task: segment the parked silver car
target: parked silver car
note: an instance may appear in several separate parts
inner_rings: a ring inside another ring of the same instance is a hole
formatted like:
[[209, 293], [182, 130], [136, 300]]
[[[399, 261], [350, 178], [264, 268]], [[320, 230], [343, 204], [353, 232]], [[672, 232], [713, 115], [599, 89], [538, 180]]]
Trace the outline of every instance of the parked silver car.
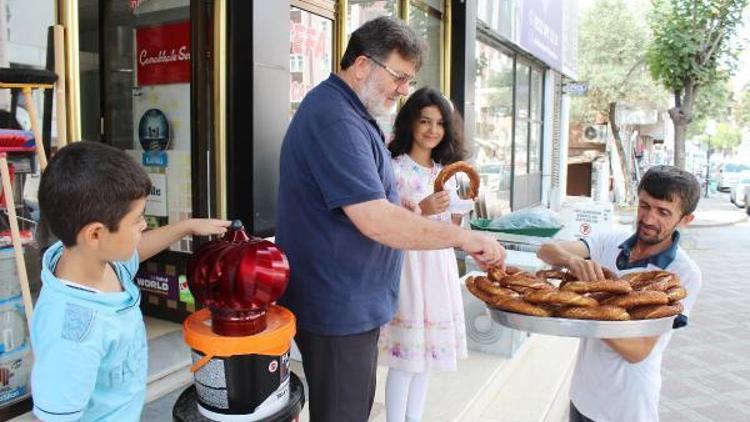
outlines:
[[746, 186], [750, 186], [750, 171], [742, 171], [739, 175], [736, 183], [731, 187], [730, 194], [730, 202], [734, 203], [737, 207], [741, 208], [745, 208], [747, 204], [745, 197]]
[[717, 184], [717, 189], [722, 192], [730, 191], [733, 185], [737, 182], [739, 175], [742, 171], [750, 171], [750, 165], [746, 164], [732, 163], [724, 163], [718, 167]]

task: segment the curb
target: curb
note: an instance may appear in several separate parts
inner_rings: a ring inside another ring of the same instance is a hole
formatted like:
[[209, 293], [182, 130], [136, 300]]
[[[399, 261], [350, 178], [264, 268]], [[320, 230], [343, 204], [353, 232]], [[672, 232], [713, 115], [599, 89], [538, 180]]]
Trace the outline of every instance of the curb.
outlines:
[[688, 226], [694, 228], [702, 228], [719, 227], [723, 227], [735, 225], [741, 223], [748, 221], [748, 215], [741, 218], [733, 221], [712, 222], [700, 223], [693, 223]]

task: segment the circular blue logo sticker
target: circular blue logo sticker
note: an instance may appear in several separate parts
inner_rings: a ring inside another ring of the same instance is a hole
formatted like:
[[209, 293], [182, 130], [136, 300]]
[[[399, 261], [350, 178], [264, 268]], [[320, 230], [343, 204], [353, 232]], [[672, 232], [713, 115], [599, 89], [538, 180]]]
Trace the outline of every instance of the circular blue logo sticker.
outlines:
[[145, 151], [152, 151], [165, 150], [168, 148], [170, 139], [170, 129], [168, 121], [165, 115], [161, 110], [155, 109], [148, 109], [142, 116], [139, 123], [138, 135], [140, 144]]

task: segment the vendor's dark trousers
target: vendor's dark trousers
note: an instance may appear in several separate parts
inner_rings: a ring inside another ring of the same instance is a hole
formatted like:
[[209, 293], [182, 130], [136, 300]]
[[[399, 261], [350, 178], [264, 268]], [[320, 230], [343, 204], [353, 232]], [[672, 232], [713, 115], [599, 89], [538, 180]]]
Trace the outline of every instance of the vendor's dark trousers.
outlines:
[[344, 336], [321, 336], [298, 329], [295, 340], [302, 356], [305, 375], [309, 391], [309, 413], [311, 422], [367, 422], [374, 399], [376, 383], [377, 357], [378, 353], [377, 344], [380, 330], [378, 328], [364, 333]]
[[591, 419], [580, 413], [571, 400], [570, 405], [570, 413], [569, 422], [596, 422]]

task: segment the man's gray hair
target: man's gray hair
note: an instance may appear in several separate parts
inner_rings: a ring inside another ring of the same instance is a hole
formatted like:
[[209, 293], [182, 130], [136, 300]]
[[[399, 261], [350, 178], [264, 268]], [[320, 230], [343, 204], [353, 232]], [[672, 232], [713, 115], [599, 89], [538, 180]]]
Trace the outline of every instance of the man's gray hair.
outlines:
[[369, 56], [384, 62], [391, 53], [395, 50], [402, 58], [414, 62], [418, 71], [421, 67], [427, 54], [427, 47], [423, 40], [419, 38], [413, 30], [401, 20], [385, 16], [381, 16], [365, 23], [352, 33], [345, 52], [340, 63], [343, 71], [352, 65], [358, 56]]

